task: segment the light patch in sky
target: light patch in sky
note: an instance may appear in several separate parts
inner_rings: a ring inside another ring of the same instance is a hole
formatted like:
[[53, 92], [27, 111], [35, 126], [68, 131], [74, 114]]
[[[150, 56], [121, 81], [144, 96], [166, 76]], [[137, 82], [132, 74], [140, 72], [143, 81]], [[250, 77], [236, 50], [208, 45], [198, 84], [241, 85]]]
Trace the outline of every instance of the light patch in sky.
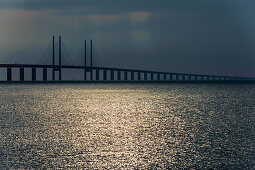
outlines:
[[129, 13], [128, 15], [131, 21], [136, 22], [142, 22], [146, 21], [149, 17], [149, 13], [145, 12], [132, 12], [134, 13]]
[[151, 37], [149, 33], [145, 31], [140, 30], [136, 30], [132, 32], [132, 34], [133, 42], [135, 46], [143, 49], [144, 48], [150, 48], [151, 42]]
[[90, 15], [86, 16], [87, 19], [92, 22], [98, 24], [103, 24], [107, 23], [118, 22], [120, 19], [121, 21], [122, 16], [120, 15]]

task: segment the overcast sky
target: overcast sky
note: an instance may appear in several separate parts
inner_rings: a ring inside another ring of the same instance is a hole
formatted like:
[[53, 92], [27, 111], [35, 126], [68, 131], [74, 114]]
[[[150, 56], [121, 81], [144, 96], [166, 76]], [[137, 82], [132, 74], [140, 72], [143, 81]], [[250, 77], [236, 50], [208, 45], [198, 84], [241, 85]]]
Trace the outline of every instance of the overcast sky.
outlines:
[[82, 50], [85, 39], [94, 41], [95, 59], [98, 65], [107, 66], [165, 71], [190, 73], [251, 76], [255, 77], [255, 0], [249, 0], [130, 0], [0, 0], [0, 63], [34, 63], [38, 64], [43, 56], [48, 54], [52, 35], [61, 35], [72, 61], [82, 61]]

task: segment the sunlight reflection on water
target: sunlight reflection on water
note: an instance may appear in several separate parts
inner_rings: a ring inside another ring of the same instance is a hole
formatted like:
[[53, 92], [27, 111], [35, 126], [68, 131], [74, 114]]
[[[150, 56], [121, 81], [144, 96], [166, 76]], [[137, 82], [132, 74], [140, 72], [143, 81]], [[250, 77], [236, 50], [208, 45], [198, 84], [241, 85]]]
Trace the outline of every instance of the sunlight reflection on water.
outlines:
[[190, 168], [236, 168], [246, 168], [251, 169], [255, 167], [254, 143], [255, 135], [254, 127], [255, 120], [254, 116], [255, 112], [255, 85], [191, 84], [90, 84], [86, 85], [76, 84], [61, 84], [56, 85], [0, 85], [0, 95], [0, 168], [99, 168], [171, 168], [175, 169]]

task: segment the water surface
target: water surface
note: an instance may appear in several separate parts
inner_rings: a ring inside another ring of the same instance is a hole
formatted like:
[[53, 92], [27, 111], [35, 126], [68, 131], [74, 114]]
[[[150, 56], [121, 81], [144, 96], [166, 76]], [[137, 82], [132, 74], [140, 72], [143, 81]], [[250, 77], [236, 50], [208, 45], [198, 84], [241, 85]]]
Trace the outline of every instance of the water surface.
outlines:
[[179, 84], [161, 83], [155, 84], [123, 83], [121, 84], [5, 84], [0, 85], [0, 169], [7, 168], [121, 168], [133, 169], [137, 168], [141, 169], [148, 168], [164, 168], [181, 169], [185, 168], [204, 169], [214, 168], [219, 169], [255, 169], [255, 84]]

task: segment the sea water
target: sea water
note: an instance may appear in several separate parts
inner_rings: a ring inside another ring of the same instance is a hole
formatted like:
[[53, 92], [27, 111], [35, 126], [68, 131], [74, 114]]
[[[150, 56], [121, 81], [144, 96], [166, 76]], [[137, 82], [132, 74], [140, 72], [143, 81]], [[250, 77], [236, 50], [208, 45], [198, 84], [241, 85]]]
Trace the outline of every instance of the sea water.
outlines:
[[255, 84], [225, 83], [199, 83], [101, 83], [77, 84], [67, 83], [65, 84], [0, 84], [0, 169], [17, 168], [77, 168], [100, 169], [104, 168], [115, 169], [121, 168], [126, 169], [145, 169], [149, 168], [174, 169], [255, 169]]

